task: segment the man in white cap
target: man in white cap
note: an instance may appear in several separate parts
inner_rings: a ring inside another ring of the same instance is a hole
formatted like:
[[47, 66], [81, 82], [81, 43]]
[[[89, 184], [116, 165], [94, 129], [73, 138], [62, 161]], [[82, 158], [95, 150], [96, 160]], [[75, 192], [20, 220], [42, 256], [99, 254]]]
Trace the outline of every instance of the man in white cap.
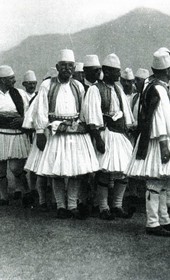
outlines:
[[[79, 204], [79, 208], [83, 216], [84, 213], [84, 217], [87, 217], [90, 213], [87, 203], [88, 199], [90, 203], [91, 204], [92, 203], [94, 207], [92, 209], [92, 215], [96, 214], [97, 216], [98, 208], [98, 203], [96, 195], [95, 197], [94, 178], [94, 174], [89, 176], [84, 176], [81, 187], [80, 186]], [[86, 55], [84, 58], [84, 64], [83, 68], [84, 72], [84, 78], [82, 82], [83, 85], [86, 93], [89, 87], [97, 83], [100, 77], [101, 69], [101, 67], [98, 56], [95, 54], [89, 54], [91, 55]], [[91, 201], [92, 196], [94, 196], [93, 202]], [[90, 206], [91, 209], [91, 205]]]
[[98, 56], [93, 54], [91, 55], [86, 55], [84, 59], [84, 68], [83, 66], [85, 78], [83, 84], [85, 88], [85, 91], [87, 91], [88, 87], [98, 82], [99, 78], [100, 78], [101, 68], [101, 67]]
[[82, 83], [83, 83], [84, 79], [84, 71], [83, 66], [85, 65], [81, 62], [76, 62], [75, 65], [75, 69], [73, 75], [73, 79], [75, 79]]
[[[52, 177], [52, 181], [53, 189], [57, 205], [57, 218], [68, 218], [70, 217], [81, 218], [78, 211], [77, 206], [78, 193], [81, 180], [81, 175], [94, 172], [98, 170], [99, 166], [91, 140], [90, 136], [87, 132], [85, 124], [81, 120], [82, 106], [81, 106], [84, 94], [84, 89], [81, 83], [71, 78], [74, 71], [75, 60], [73, 50], [65, 49], [60, 51], [58, 62], [56, 66], [59, 73], [57, 77], [43, 81], [40, 87], [36, 102], [36, 112], [34, 118], [37, 136], [37, 146], [42, 153], [41, 159], [34, 146], [31, 152], [26, 165], [26, 168], [37, 173], [39, 176], [48, 176]], [[67, 191], [67, 202], [66, 199], [66, 187], [64, 178], [68, 178]], [[49, 132], [48, 139], [45, 134], [46, 129]]]
[[170, 236], [170, 220], [167, 209], [166, 200], [166, 192], [170, 175], [170, 121], [169, 123], [170, 115], [170, 101], [168, 97], [168, 83], [170, 79], [170, 55], [166, 52], [158, 51], [153, 54], [152, 70], [153, 72], [153, 78], [149, 83], [142, 94], [142, 99], [139, 108], [139, 120], [138, 124], [139, 130], [139, 135], [128, 170], [128, 175], [132, 177], [146, 179], [146, 214], [147, 218], [146, 227], [146, 233], [149, 234], [163, 236]]
[[25, 87], [26, 95], [28, 99], [29, 104], [31, 103], [36, 96], [37, 94], [36, 88], [37, 84], [37, 79], [34, 71], [30, 70], [28, 70], [24, 75], [22, 85]]
[[24, 170], [23, 170], [26, 158], [27, 158], [30, 146], [30, 144], [27, 136], [22, 129], [22, 125], [25, 112], [27, 110], [28, 104], [24, 91], [13, 88], [16, 81], [14, 73], [11, 67], [7, 65], [1, 65], [0, 68], [0, 141], [1, 145], [0, 154], [0, 192], [1, 194], [0, 205], [5, 205], [9, 203], [8, 198], [8, 193], [7, 188], [8, 184], [7, 177], [7, 163], [9, 163], [9, 167], [12, 172], [14, 176], [14, 181], [16, 189], [22, 190], [23, 194], [23, 203], [25, 207], [30, 199], [29, 194], [29, 189], [27, 181]]
[[126, 94], [130, 107], [132, 106], [132, 100], [134, 96], [135, 93], [136, 95], [135, 80], [135, 79], [132, 69], [127, 67], [126, 69], [121, 72], [120, 82], [123, 88], [125, 94]]
[[[103, 63], [102, 68], [104, 75], [103, 81], [91, 86], [88, 90], [86, 94], [84, 106], [86, 121], [89, 125], [90, 130], [96, 146], [96, 151], [101, 171], [98, 172], [97, 176], [98, 194], [100, 213], [100, 219], [111, 220], [116, 216], [123, 218], [129, 218], [131, 214], [124, 211], [122, 205], [123, 198], [127, 183], [125, 171], [130, 161], [132, 150], [132, 146], [125, 134], [126, 130], [126, 125], [132, 123], [133, 119], [132, 113], [130, 109], [125, 95], [123, 91], [116, 83], [120, 77], [120, 61], [117, 55], [113, 53], [106, 57]], [[110, 206], [108, 202], [109, 185], [113, 187], [113, 200], [110, 199]]]
[[[137, 127], [138, 119], [138, 113], [140, 97], [143, 91], [145, 80], [148, 79], [149, 75], [149, 71], [148, 70], [143, 68], [139, 68], [136, 73], [135, 76], [135, 83], [137, 92], [133, 96], [132, 102], [131, 105], [132, 112], [135, 120], [135, 122], [130, 132], [131, 137], [131, 141], [134, 147], [136, 139], [138, 135]], [[129, 196], [127, 197], [127, 201], [132, 205], [135, 207], [138, 207], [139, 203], [141, 203], [141, 199], [143, 198], [142, 191], [143, 190], [145, 190], [145, 180], [140, 180], [133, 178], [129, 178], [129, 182], [128, 186]]]

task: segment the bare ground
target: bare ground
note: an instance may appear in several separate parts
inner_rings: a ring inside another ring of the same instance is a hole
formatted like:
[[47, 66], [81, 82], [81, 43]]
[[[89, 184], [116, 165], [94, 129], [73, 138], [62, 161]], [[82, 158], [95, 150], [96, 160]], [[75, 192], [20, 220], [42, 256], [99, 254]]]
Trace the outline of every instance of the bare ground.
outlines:
[[55, 212], [41, 213], [36, 210], [24, 209], [19, 205], [15, 205], [13, 201], [11, 206], [5, 207], [1, 207], [0, 212], [0, 279], [3, 280], [103, 280], [168, 280], [170, 276], [170, 239], [163, 237], [153, 237], [145, 234], [145, 215], [142, 211], [138, 211], [131, 220], [127, 220], [117, 219], [111, 222], [101, 220], [97, 218], [90, 218], [85, 221], [75, 220], [57, 220]]

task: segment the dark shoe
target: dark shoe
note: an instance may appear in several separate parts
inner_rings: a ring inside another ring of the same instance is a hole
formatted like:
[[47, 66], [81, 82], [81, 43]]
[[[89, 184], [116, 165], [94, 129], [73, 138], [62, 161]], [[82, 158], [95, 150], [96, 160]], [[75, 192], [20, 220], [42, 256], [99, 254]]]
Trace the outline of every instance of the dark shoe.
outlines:
[[59, 208], [57, 211], [57, 218], [60, 219], [67, 219], [68, 217], [68, 211], [64, 208]]
[[82, 217], [78, 209], [76, 208], [75, 208], [71, 210], [67, 210], [68, 214], [68, 218], [70, 218], [84, 220], [84, 219], [83, 215]]
[[115, 216], [116, 217], [121, 218], [128, 219], [132, 217], [135, 211], [135, 208], [131, 207], [127, 213], [122, 207], [113, 207], [115, 208], [111, 208], [111, 214], [112, 212]]
[[49, 210], [46, 203], [42, 203], [44, 204], [40, 204], [38, 208], [41, 212], [48, 212]]
[[114, 214], [109, 211], [111, 210], [105, 209], [107, 210], [102, 210], [104, 211], [100, 212], [100, 219], [105, 220], [114, 220], [115, 219], [115, 215]]
[[163, 225], [160, 226], [166, 230], [166, 231], [170, 231], [170, 222], [169, 224]]
[[88, 206], [82, 203], [79, 203], [77, 208], [78, 208], [79, 213], [82, 219], [85, 219], [89, 217], [89, 211]]
[[31, 192], [30, 193], [33, 198], [39, 198], [39, 195], [37, 190], [31, 190]]
[[8, 206], [9, 204], [9, 200], [0, 199], [0, 206]]
[[100, 211], [99, 206], [93, 206], [90, 214], [90, 217], [99, 217], [100, 213]]
[[14, 200], [18, 200], [22, 198], [22, 192], [20, 191], [16, 191], [15, 193], [14, 191], [13, 198]]
[[57, 203], [53, 202], [52, 204], [51, 202], [51, 209], [53, 210], [57, 210]]
[[170, 231], [168, 231], [161, 226], [159, 226], [155, 227], [151, 228], [153, 227], [146, 227], [146, 234], [158, 236], [170, 237]]
[[34, 204], [34, 199], [31, 194], [32, 193], [28, 193], [24, 194], [22, 201], [22, 204], [24, 208], [32, 208], [33, 207], [35, 203]]

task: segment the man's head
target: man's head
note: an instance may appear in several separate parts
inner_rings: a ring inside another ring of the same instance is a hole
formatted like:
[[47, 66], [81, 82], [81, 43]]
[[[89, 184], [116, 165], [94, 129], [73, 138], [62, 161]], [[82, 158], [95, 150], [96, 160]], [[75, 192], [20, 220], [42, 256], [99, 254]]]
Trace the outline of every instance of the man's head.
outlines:
[[15, 81], [16, 83], [14, 72], [10, 66], [6, 65], [1, 65], [0, 68], [0, 84], [2, 89], [6, 91], [13, 87], [14, 87]]
[[122, 71], [121, 75], [120, 82], [122, 85], [123, 89], [126, 95], [127, 94], [132, 94], [134, 86], [134, 80], [135, 78], [133, 72], [131, 68], [127, 68], [123, 71]]
[[142, 93], [142, 92], [144, 85], [146, 79], [149, 78], [149, 72], [148, 70], [143, 68], [139, 68], [136, 73], [135, 76], [135, 84], [138, 92], [141, 93]]
[[84, 71], [85, 77], [89, 82], [93, 83], [97, 81], [98, 79], [99, 81], [101, 71], [101, 67], [98, 56], [96, 55], [86, 55], [84, 59], [84, 69], [83, 67]]
[[81, 82], [83, 82], [84, 78], [84, 72], [83, 68], [84, 64], [81, 62], [76, 62], [75, 65], [75, 69], [73, 74], [73, 78]]
[[29, 94], [33, 94], [35, 92], [37, 84], [37, 80], [34, 72], [35, 71], [29, 70], [24, 74], [23, 81], [22, 85], [25, 87], [27, 93], [28, 92]]
[[112, 85], [119, 80], [120, 77], [121, 67], [120, 61], [117, 55], [113, 53], [106, 56], [106, 57], [103, 62], [102, 67], [103, 72], [104, 76], [103, 80], [108, 84]]
[[69, 81], [70, 78], [74, 72], [75, 66], [75, 60], [73, 51], [68, 49], [64, 49], [59, 52], [58, 64], [57, 62], [56, 67], [59, 73], [58, 78], [59, 76], [60, 82], [64, 83]]
[[153, 54], [153, 58], [152, 65], [151, 67], [155, 77], [166, 82], [169, 82], [170, 78], [170, 56], [168, 52], [158, 51], [157, 51]]

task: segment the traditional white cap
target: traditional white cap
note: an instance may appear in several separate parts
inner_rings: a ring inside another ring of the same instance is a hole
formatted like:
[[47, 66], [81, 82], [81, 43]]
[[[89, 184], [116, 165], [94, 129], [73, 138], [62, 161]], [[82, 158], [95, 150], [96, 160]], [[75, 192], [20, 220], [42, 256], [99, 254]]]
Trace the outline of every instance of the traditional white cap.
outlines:
[[101, 68], [101, 67], [98, 56], [96, 55], [86, 55], [84, 59], [84, 67], [94, 67]]
[[126, 68], [126, 69], [122, 71], [121, 76], [123, 78], [127, 80], [134, 80], [134, 76], [133, 72], [131, 68]]
[[112, 54], [107, 55], [105, 59], [104, 60], [102, 65], [105, 66], [113, 67], [114, 68], [119, 68], [120, 70], [121, 66], [120, 61], [118, 56], [116, 54], [112, 53]]
[[154, 69], [161, 70], [166, 69], [170, 67], [170, 56], [168, 52], [163, 52], [157, 51], [153, 54], [153, 58], [152, 67]]
[[29, 70], [24, 74], [23, 81], [24, 82], [32, 82], [37, 81], [36, 76], [34, 72], [35, 71]]
[[64, 61], [71, 62], [75, 62], [75, 59], [73, 51], [69, 49], [64, 49], [62, 50], [61, 50], [59, 54], [59, 58], [58, 61]]
[[1, 65], [0, 68], [0, 77], [7, 77], [15, 75], [14, 74], [14, 72], [10, 66], [6, 65]]
[[75, 72], [83, 72], [84, 71], [83, 68], [84, 64], [81, 62], [76, 62], [75, 65]]
[[139, 68], [136, 73], [135, 76], [136, 77], [145, 79], [149, 77], [149, 71], [147, 69]]
[[170, 50], [169, 49], [165, 47], [162, 47], [160, 48], [156, 51], [163, 52], [168, 52], [170, 55]]

